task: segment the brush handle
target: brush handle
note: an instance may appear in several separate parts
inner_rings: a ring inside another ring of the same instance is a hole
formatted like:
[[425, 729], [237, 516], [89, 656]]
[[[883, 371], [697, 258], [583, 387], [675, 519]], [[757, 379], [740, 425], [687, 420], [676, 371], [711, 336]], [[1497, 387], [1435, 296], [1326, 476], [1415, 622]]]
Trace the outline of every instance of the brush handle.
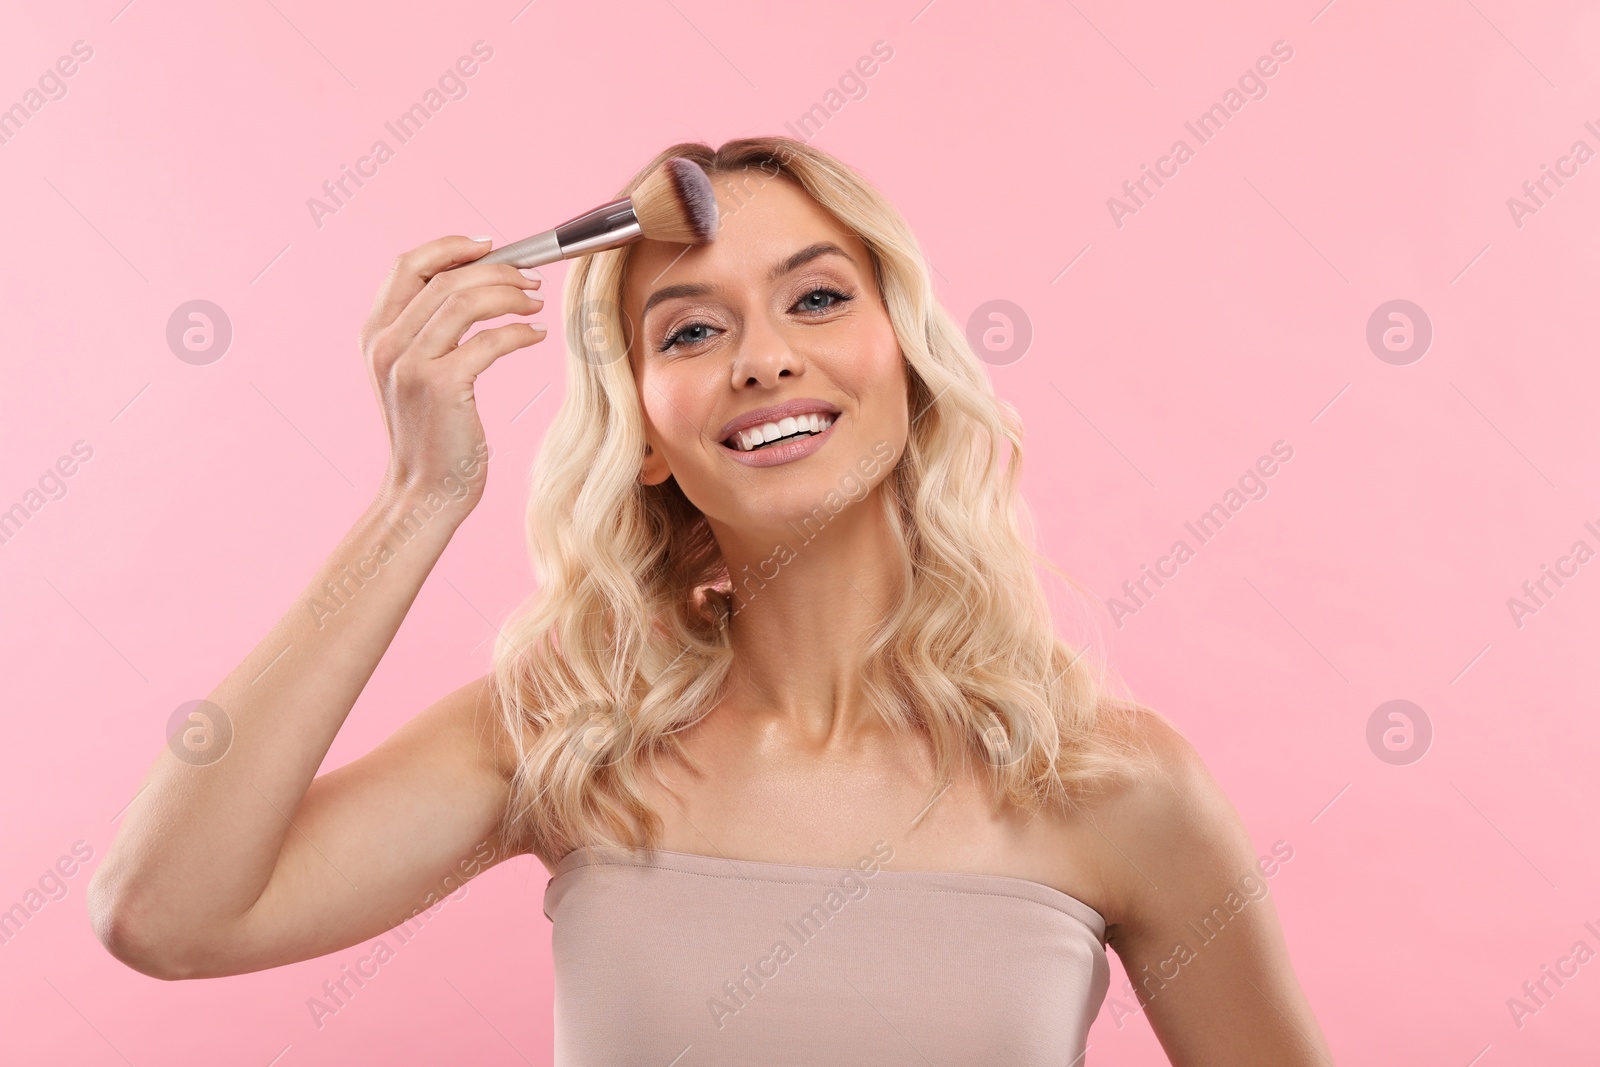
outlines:
[[493, 250], [473, 262], [482, 263], [507, 263], [520, 268], [537, 266], [563, 259], [624, 245], [640, 238], [642, 229], [630, 198], [624, 198], [603, 205], [567, 221], [554, 229]]
[[562, 259], [564, 255], [555, 229], [492, 250], [472, 263], [507, 263], [519, 268], [535, 267]]

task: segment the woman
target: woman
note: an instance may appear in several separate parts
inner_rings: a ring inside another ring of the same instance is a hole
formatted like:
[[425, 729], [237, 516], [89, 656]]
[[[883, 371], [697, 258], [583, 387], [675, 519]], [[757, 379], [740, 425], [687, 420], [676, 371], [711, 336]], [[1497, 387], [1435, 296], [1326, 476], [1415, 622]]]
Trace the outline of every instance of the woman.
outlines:
[[1104, 947], [1116, 950], [1171, 1061], [1185, 1066], [1332, 1062], [1295, 975], [1246, 830], [1192, 747], [1157, 713], [1111, 695], [1100, 676], [1056, 635], [1021, 525], [1021, 433], [932, 291], [916, 241], [894, 208], [846, 166], [797, 140], [764, 138], [668, 148], [621, 195], [671, 155], [695, 159], [712, 177], [723, 221], [715, 242], [697, 248], [644, 241], [575, 261], [567, 287], [568, 393], [535, 464], [528, 528], [541, 590], [499, 634], [492, 671], [427, 708], [371, 752], [319, 777], [316, 769], [435, 561], [483, 492], [486, 446], [473, 403], [474, 379], [499, 356], [543, 339], [542, 329], [518, 321], [457, 341], [475, 321], [541, 310], [537, 272], [470, 263], [486, 246], [454, 236], [399, 257], [362, 338], [391, 437], [392, 463], [376, 500], [278, 626], [210, 697], [234, 735], [222, 759], [159, 759], [91, 888], [97, 931], [112, 953], [139, 971], [167, 979], [227, 976], [327, 954], [381, 934], [486, 867], [531, 852], [551, 871], [557, 1063], [1078, 1063], [1110, 981]]

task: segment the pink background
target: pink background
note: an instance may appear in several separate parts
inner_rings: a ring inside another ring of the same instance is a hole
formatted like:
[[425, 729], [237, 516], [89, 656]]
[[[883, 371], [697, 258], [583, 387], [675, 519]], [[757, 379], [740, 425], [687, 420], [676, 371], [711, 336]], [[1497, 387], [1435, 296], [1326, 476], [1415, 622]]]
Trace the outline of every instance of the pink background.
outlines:
[[[93, 1064], [549, 1063], [551, 993], [543, 868], [523, 857], [477, 879], [319, 1030], [305, 1003], [367, 946], [255, 975], [169, 985], [122, 967], [92, 937], [83, 895], [176, 705], [206, 695], [277, 619], [369, 500], [388, 456], [356, 333], [395, 254], [438, 235], [488, 233], [505, 244], [606, 200], [637, 166], [670, 142], [784, 132], [881, 39], [894, 55], [810, 138], [860, 169], [906, 213], [937, 270], [938, 295], [963, 323], [986, 300], [1011, 300], [1032, 324], [1031, 346], [988, 367], [1030, 432], [1026, 487], [1047, 553], [1095, 592], [1112, 662], [1193, 740], [1242, 813], [1261, 854], [1282, 839], [1295, 854], [1271, 881], [1296, 968], [1342, 1064], [1563, 1064], [1591, 1058], [1600, 1015], [1600, 962], [1590, 962], [1519, 1029], [1506, 1002], [1600, 923], [1594, 662], [1600, 562], [1589, 562], [1519, 628], [1506, 601], [1580, 539], [1600, 549], [1593, 324], [1600, 161], [1590, 161], [1519, 228], [1506, 202], [1600, 123], [1600, 11], [1576, 2], [1114, 4], [826, 3], [798, 8], [703, 0], [652, 3], [170, 4], [106, 2], [15, 8], [0, 39], [0, 106], [10, 106], [81, 39], [94, 53], [0, 150], [4, 215], [0, 509], [19, 502], [80, 439], [93, 454], [0, 550], [10, 722], [1, 783], [0, 909], [13, 905], [80, 839], [95, 857], [0, 950], [0, 1062]], [[328, 768], [359, 756], [423, 706], [488, 668], [488, 636], [531, 583], [520, 534], [524, 476], [564, 387], [553, 340], [505, 359], [484, 377], [479, 403], [497, 459], [486, 499], [442, 560], [329, 755]], [[1280, 439], [1295, 451], [1252, 500], [1120, 629], [1103, 606]], [[1090, 1038], [1093, 1064], [1165, 1063], [1144, 1019], [1112, 1017], [1133, 1002], [1114, 956], [1112, 992]], [[195, 298], [216, 302], [232, 322], [232, 346], [208, 366], [179, 361], [165, 339], [169, 315]], [[1421, 360], [1392, 366], [1366, 345], [1368, 316], [1393, 298], [1419, 304], [1435, 332]], [[1394, 766], [1368, 748], [1368, 717], [1391, 698], [1419, 704], [1434, 730], [1424, 758]], [[409, 144], [383, 129], [481, 39], [494, 53]], [[1281, 39], [1294, 53], [1205, 145], [1185, 128]], [[382, 136], [396, 155], [319, 229], [305, 203]], [[1182, 136], [1196, 155], [1119, 228], [1106, 203]]]

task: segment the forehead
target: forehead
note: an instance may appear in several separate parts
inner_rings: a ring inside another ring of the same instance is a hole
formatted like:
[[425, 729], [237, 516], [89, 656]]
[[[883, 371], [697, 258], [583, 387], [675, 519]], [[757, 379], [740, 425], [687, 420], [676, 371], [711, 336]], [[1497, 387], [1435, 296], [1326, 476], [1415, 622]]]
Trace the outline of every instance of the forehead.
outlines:
[[731, 285], [744, 281], [765, 286], [768, 269], [785, 257], [815, 242], [828, 241], [839, 245], [855, 259], [859, 269], [870, 277], [870, 258], [865, 244], [792, 180], [753, 168], [738, 172], [711, 175], [721, 221], [714, 241], [695, 247], [642, 239], [633, 246], [623, 282], [623, 301], [629, 320], [637, 322], [645, 299], [659, 287], [690, 282]]

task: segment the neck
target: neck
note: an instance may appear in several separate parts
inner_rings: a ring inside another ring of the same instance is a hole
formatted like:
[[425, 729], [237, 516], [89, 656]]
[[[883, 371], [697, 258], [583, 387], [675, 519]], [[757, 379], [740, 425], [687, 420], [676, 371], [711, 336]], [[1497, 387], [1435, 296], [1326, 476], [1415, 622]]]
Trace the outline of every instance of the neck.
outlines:
[[859, 660], [899, 594], [901, 553], [875, 493], [830, 517], [825, 524], [792, 524], [757, 534], [716, 530], [733, 582], [730, 687], [748, 714], [765, 717], [806, 747], [820, 749], [882, 730], [877, 714], [865, 706], [860, 685]]

